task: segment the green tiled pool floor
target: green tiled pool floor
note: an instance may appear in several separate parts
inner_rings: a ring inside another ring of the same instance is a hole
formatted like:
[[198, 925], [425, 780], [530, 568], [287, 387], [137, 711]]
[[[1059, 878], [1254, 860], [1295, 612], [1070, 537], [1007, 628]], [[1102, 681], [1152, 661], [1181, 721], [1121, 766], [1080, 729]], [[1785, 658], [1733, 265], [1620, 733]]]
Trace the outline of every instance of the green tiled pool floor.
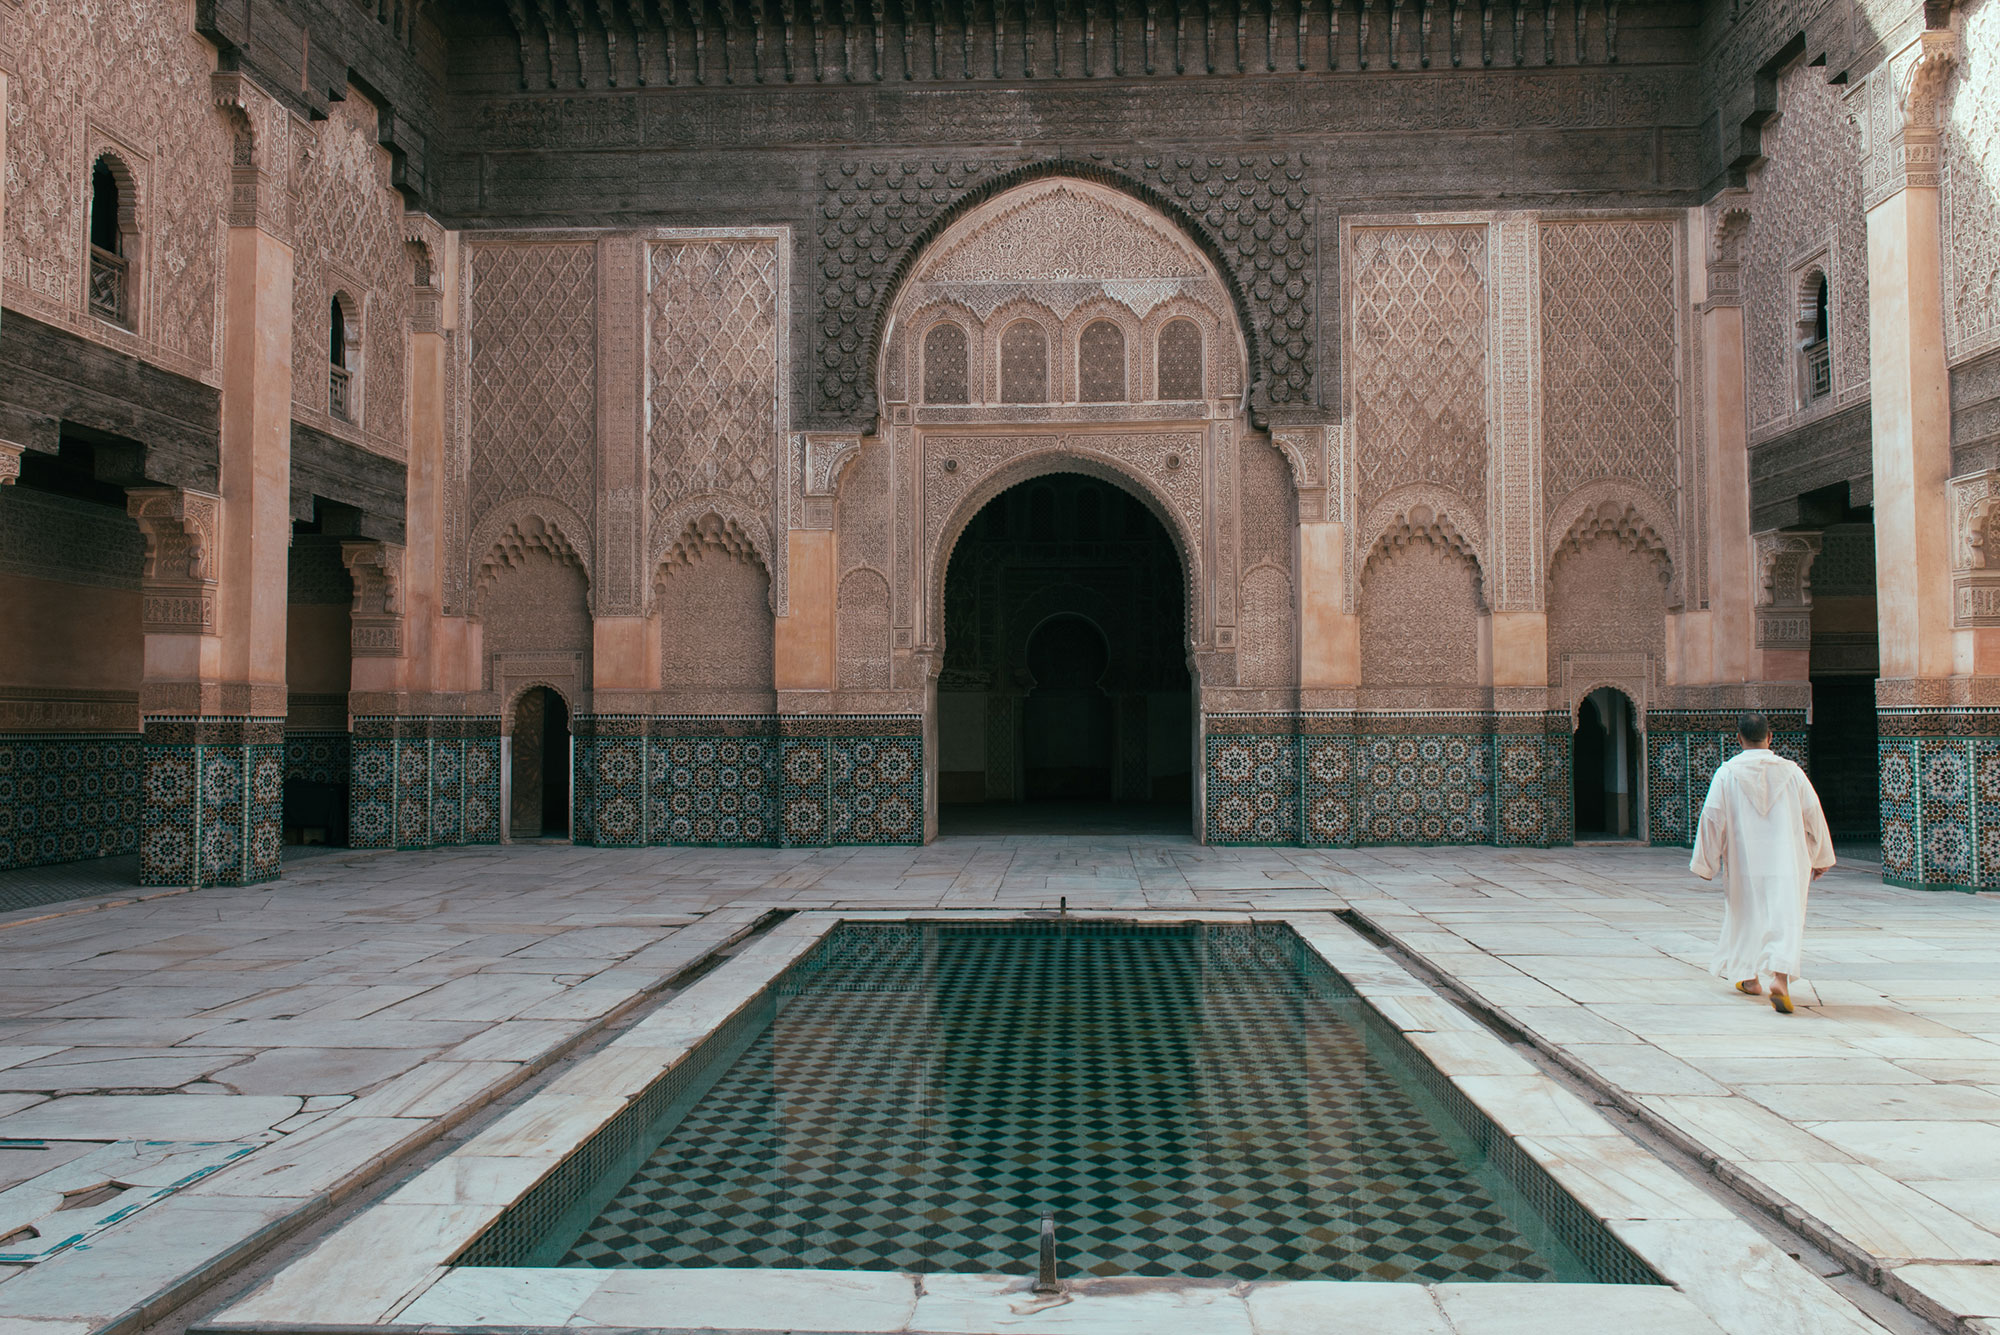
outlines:
[[592, 1266], [769, 1267], [1023, 1273], [1032, 1270], [1040, 1213], [1054, 1210], [1065, 1274], [1452, 1281], [1581, 1279], [1576, 1263], [1425, 1095], [1334, 977], [1308, 978], [1292, 960], [1292, 935], [1253, 928], [972, 929], [848, 925], [794, 976], [773, 1022], [730, 1064], [572, 1242], [560, 1263]]

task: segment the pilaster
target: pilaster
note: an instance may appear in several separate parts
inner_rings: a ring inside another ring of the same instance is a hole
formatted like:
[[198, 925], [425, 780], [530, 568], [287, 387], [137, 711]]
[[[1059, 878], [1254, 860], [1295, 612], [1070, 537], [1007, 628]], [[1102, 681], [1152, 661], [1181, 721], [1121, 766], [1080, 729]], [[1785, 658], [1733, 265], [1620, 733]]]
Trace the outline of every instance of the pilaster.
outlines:
[[2000, 855], [1981, 831], [2000, 815], [2000, 792], [1984, 778], [2000, 769], [1993, 758], [1992, 675], [1990, 639], [1997, 632], [1979, 625], [1980, 580], [1969, 527], [1978, 511], [1978, 479], [1951, 480], [1950, 404], [1941, 290], [1939, 94], [1956, 55], [1953, 31], [1925, 29], [1848, 94], [1851, 113], [1862, 131], [1868, 256], [1874, 507], [1881, 667], [1877, 687], [1882, 846], [1885, 878], [1915, 887], [1973, 889], [2000, 884]]
[[286, 605], [288, 578], [293, 265], [288, 168], [289, 114], [241, 75], [221, 74], [213, 79], [214, 98], [237, 122], [225, 253], [219, 495], [152, 487], [131, 492], [128, 507], [148, 540], [143, 609], [146, 644], [141, 706], [145, 721], [140, 880], [147, 885], [247, 884], [275, 878], [280, 872], [286, 695]]
[[[1701, 327], [1701, 420], [1705, 427], [1707, 493], [1700, 499], [1708, 510], [1708, 612], [1703, 636], [1688, 622], [1700, 613], [1683, 613], [1682, 681], [1689, 684], [1742, 682], [1750, 679], [1754, 593], [1751, 568], [1750, 497], [1741, 262], [1751, 220], [1748, 191], [1724, 191], [1708, 204], [1703, 221], [1706, 293], [1698, 308]], [[1687, 601], [1699, 605], [1699, 590], [1688, 590]]]

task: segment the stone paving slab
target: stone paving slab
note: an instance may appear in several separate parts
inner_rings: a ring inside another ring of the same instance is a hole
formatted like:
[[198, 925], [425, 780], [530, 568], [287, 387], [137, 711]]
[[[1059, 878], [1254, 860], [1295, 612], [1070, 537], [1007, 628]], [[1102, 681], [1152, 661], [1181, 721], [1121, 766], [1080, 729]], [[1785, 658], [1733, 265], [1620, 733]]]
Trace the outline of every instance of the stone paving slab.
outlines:
[[[192, 1191], [150, 1207], [79, 1253], [0, 1277], [0, 1319], [81, 1335], [153, 1306], [258, 1238], [356, 1189], [378, 1159], [489, 1102], [607, 1015], [770, 909], [1052, 908], [1062, 894], [1077, 908], [1295, 912], [1352, 909], [1708, 1158], [1888, 1276], [1885, 1283], [1938, 1313], [1985, 1320], [2000, 1237], [2000, 905], [1995, 896], [1923, 895], [1840, 869], [1816, 886], [1799, 1015], [1783, 1018], [1704, 973], [1721, 893], [1689, 877], [1678, 850], [1210, 849], [1169, 837], [991, 837], [882, 850], [591, 850], [552, 845], [312, 857], [271, 888], [211, 889], [65, 914], [57, 904], [0, 916], [0, 1136], [11, 1117], [67, 1119], [67, 1099], [152, 1099], [213, 1105], [217, 1124], [255, 1121], [271, 1142]], [[1792, 1264], [1780, 1254], [1728, 1258], [1716, 1273], [1740, 1305], [1729, 1331], [1789, 1330], [1784, 1310], [1759, 1304], [1760, 1268]], [[1564, 1109], [1549, 1107], [1550, 1152], [1559, 1152]], [[1491, 1097], [1503, 1097], [1510, 1070], [1493, 1072]]]

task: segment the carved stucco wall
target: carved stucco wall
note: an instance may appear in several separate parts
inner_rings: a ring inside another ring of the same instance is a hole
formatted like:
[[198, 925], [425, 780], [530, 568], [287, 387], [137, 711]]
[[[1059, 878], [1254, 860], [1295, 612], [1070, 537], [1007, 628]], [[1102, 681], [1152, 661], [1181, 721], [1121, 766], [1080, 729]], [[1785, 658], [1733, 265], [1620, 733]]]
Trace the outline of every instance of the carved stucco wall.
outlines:
[[659, 575], [656, 596], [661, 639], [662, 688], [672, 693], [675, 712], [757, 712], [771, 709], [775, 630], [769, 603], [769, 578], [756, 552], [740, 531], [712, 517], [690, 527], [671, 545]]
[[[1840, 88], [1826, 83], [1827, 69], [1799, 62], [1784, 72], [1778, 81], [1778, 115], [1760, 131], [1764, 162], [1751, 179], [1751, 220], [1743, 264], [1747, 407], [1753, 441], [1779, 434], [1820, 413], [1866, 399], [1869, 391], [1866, 227], [1859, 141]], [[1815, 268], [1825, 273], [1829, 283], [1833, 389], [1828, 398], [1800, 403], [1798, 359], [1801, 279]]]
[[[293, 413], [314, 427], [396, 458], [405, 455], [404, 361], [413, 269], [404, 239], [402, 198], [389, 184], [389, 155], [377, 142], [378, 111], [363, 95], [351, 91], [346, 100], [332, 104], [328, 119], [293, 137], [297, 191], [293, 303]], [[356, 381], [359, 421], [341, 420], [328, 412], [330, 302], [339, 291], [354, 303], [347, 335], [351, 344], [359, 336], [361, 360]]]
[[1946, 84], [1941, 142], [1944, 167], [1940, 208], [1944, 234], [1944, 292], [1948, 356], [1956, 361], [2000, 345], [2000, 0], [1973, 0], [1957, 9], [1961, 28], [1956, 61]]
[[470, 336], [466, 341], [469, 411], [464, 413], [466, 474], [462, 499], [467, 560], [476, 568], [506, 525], [527, 514], [557, 528], [588, 568], [596, 492], [597, 426], [597, 328], [595, 247], [589, 240], [536, 242], [480, 242], [464, 247]]
[[1384, 543], [1370, 556], [1361, 579], [1362, 704], [1380, 708], [1445, 708], [1477, 705], [1479, 620], [1482, 610], [1477, 567], [1468, 554], [1446, 543], [1420, 537], [1407, 543]]
[[781, 514], [782, 344], [786, 284], [782, 243], [777, 235], [758, 237], [688, 235], [650, 245], [647, 361], [650, 557], [655, 563], [689, 520], [711, 510], [739, 525], [751, 540], [772, 582], [773, 603], [780, 611], [786, 606]]
[[1540, 230], [1543, 480], [1551, 546], [1562, 542], [1582, 510], [1613, 500], [1644, 512], [1678, 559], [1685, 477], [1692, 475], [1692, 433], [1685, 429], [1686, 393], [1678, 226], [1668, 221], [1592, 221], [1543, 223]]
[[1478, 524], [1486, 510], [1487, 228], [1483, 226], [1356, 228], [1349, 235], [1349, 336], [1345, 351], [1354, 439], [1356, 510], [1369, 537], [1370, 518], [1393, 493], [1422, 494], [1465, 526]]
[[[932, 254], [940, 219], [1012, 181], [1050, 172], [1055, 162], [964, 158], [832, 161], [822, 166], [813, 285], [819, 364], [806, 368], [812, 392], [808, 413], [829, 427], [857, 426], [875, 405], [865, 368], [907, 305], [894, 280], [922, 247]], [[1187, 246], [1224, 258], [1240, 300], [1231, 304], [1255, 314], [1263, 396], [1273, 405], [1308, 408], [1313, 399], [1316, 265], [1313, 210], [1304, 159], [1296, 154], [1263, 152], [1132, 157], [1094, 154], [1065, 180], [1083, 186], [1082, 176], [1146, 191], [1177, 210], [1206, 246]]]
[[[512, 551], [481, 592], [485, 688], [515, 693], [529, 684], [548, 684], [562, 691], [575, 711], [590, 680], [592, 633], [588, 603], [588, 582], [580, 563], [567, 554], [534, 548]], [[511, 699], [502, 704], [511, 710]]]
[[1570, 707], [1596, 685], [1615, 684], [1625, 688], [1641, 709], [1660, 703], [1657, 691], [1666, 650], [1666, 563], [1663, 551], [1626, 537], [1603, 532], [1560, 550], [1551, 569], [1548, 608], [1550, 685], [1571, 687]]
[[[230, 197], [231, 135], [209, 92], [214, 51], [192, 32], [193, 8], [176, 0], [27, 0], [20, 18], [25, 40], [8, 86], [4, 257], [7, 306], [190, 377], [219, 382], [224, 209]], [[140, 300], [136, 335], [94, 319], [86, 311], [87, 212], [92, 162], [108, 149], [131, 170], [138, 195]]]

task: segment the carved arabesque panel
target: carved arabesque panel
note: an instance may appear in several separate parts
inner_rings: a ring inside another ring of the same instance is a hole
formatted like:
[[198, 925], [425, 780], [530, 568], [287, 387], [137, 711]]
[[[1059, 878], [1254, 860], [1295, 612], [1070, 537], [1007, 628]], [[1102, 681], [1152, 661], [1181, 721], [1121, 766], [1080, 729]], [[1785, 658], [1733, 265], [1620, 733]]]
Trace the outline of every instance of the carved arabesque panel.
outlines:
[[1548, 647], [1551, 685], [1561, 685], [1563, 658], [1582, 655], [1647, 655], [1655, 668], [1663, 661], [1666, 649], [1666, 562], [1664, 553], [1626, 531], [1604, 530], [1561, 547], [1551, 568], [1548, 603]]
[[[388, 184], [388, 154], [377, 144], [377, 110], [357, 92], [331, 106], [328, 119], [296, 139], [308, 148], [299, 155], [295, 220], [293, 295], [293, 413], [300, 419], [339, 436], [358, 434], [375, 451], [399, 457], [406, 453], [403, 392], [405, 332], [410, 306], [411, 264], [405, 245], [401, 196]], [[332, 417], [328, 409], [331, 299], [336, 291], [345, 291], [359, 320], [360, 358], [358, 389], [359, 423]]]
[[[211, 384], [219, 381], [224, 210], [230, 195], [233, 138], [209, 93], [215, 52], [194, 34], [189, 7], [177, 0], [27, 0], [18, 23], [27, 37], [13, 62], [6, 107], [5, 206], [0, 251], [8, 307]], [[86, 313], [86, 212], [92, 156], [104, 146], [143, 160], [144, 178], [139, 210], [141, 290], [140, 337], [118, 330]]]
[[1945, 87], [1940, 146], [1944, 165], [1940, 210], [1945, 235], [1943, 284], [1948, 355], [1956, 360], [2000, 343], [2000, 0], [1974, 0], [1958, 6], [1962, 29], [1957, 58]]
[[[918, 239], [972, 194], [1032, 165], [1018, 156], [996, 161], [865, 160], [831, 163], [822, 169], [814, 272], [815, 344], [811, 354], [811, 414], [827, 423], [859, 424], [876, 409], [867, 370], [886, 320], [888, 282], [909, 259]], [[1264, 395], [1274, 404], [1308, 403], [1312, 398], [1314, 310], [1313, 220], [1304, 159], [1296, 154], [1262, 153], [1136, 157], [1097, 155], [1076, 167], [1080, 179], [1147, 186], [1181, 207], [1212, 253], [1222, 257], [1256, 320], [1264, 361]], [[1131, 275], [1134, 287], [1187, 280]]]
[[650, 295], [649, 418], [650, 492], [656, 546], [665, 536], [657, 527], [663, 515], [679, 501], [692, 496], [726, 495], [768, 515], [776, 515], [780, 449], [778, 415], [780, 258], [774, 239], [665, 240], [652, 247]]
[[588, 521], [594, 517], [597, 445], [596, 320], [595, 246], [591, 243], [494, 243], [471, 245], [470, 431], [469, 504], [472, 527], [501, 503], [525, 496], [551, 496]]
[[1541, 232], [1544, 502], [1553, 512], [1580, 486], [1603, 478], [1623, 479], [1668, 502], [1678, 494], [1681, 394], [1679, 319], [1674, 226], [1664, 220], [1544, 223]]
[[1798, 62], [1778, 78], [1778, 116], [1759, 130], [1764, 161], [1751, 181], [1750, 227], [1742, 252], [1746, 359], [1746, 395], [1752, 436], [1779, 432], [1800, 415], [1798, 270], [1805, 257], [1824, 250], [1817, 263], [1828, 271], [1831, 322], [1833, 393], [1815, 406], [1830, 407], [1867, 397], [1869, 384], [1866, 228], [1859, 138], [1840, 88], [1826, 83], [1827, 68]]
[[[1470, 687], [1478, 684], [1478, 641], [1481, 598], [1477, 566], [1467, 553], [1422, 533], [1409, 542], [1380, 544], [1368, 557], [1360, 582], [1361, 679], [1363, 688], [1391, 688], [1417, 693], [1435, 687]], [[1400, 703], [1423, 704], [1421, 696], [1412, 696]]]
[[1355, 434], [1357, 505], [1364, 512], [1395, 486], [1419, 480], [1441, 484], [1483, 512], [1486, 483], [1486, 228], [1482, 226], [1354, 228], [1348, 242], [1350, 334], [1345, 356]]

